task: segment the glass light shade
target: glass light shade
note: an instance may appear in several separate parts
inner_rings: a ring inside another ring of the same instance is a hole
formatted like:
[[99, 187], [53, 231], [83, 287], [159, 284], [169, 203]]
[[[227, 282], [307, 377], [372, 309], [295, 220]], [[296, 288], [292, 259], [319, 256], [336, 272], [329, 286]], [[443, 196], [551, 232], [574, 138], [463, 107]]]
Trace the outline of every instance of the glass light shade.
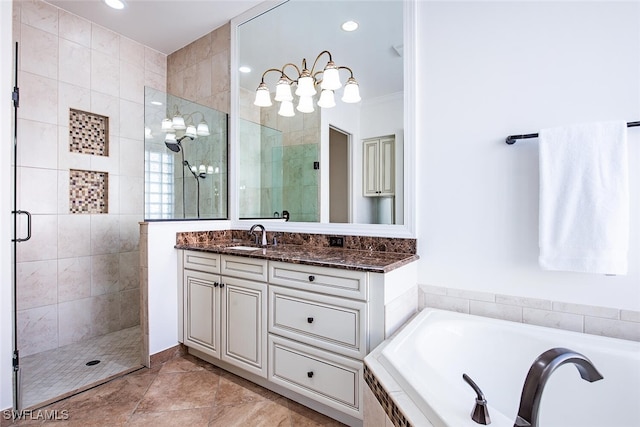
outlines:
[[256, 91], [256, 97], [255, 95], [254, 105], [261, 107], [268, 107], [272, 105], [269, 90], [265, 83], [260, 83]]
[[206, 173], [210, 175], [214, 173], [214, 169], [211, 165], [207, 167], [207, 171]]
[[342, 85], [340, 81], [338, 69], [333, 62], [329, 62], [323, 72], [322, 81], [321, 85], [322, 89], [335, 90], [339, 89]]
[[151, 131], [152, 130], [148, 127], [145, 127], [144, 130], [145, 139], [149, 139], [153, 138]]
[[313, 102], [313, 98], [310, 96], [300, 96], [298, 105], [296, 109], [301, 112], [304, 113], [310, 113], [314, 111]]
[[189, 137], [193, 139], [197, 138], [197, 133], [196, 128], [194, 125], [190, 124], [191, 125], [188, 125], [185, 132], [185, 136]]
[[171, 119], [167, 118], [166, 118], [162, 120], [161, 125], [161, 130], [164, 132], [172, 132], [173, 130], [173, 126], [172, 128], [173, 123]]
[[198, 171], [196, 166], [194, 165], [195, 166], [191, 166], [190, 169], [193, 173], [197, 173]]
[[207, 123], [204, 120], [198, 124], [196, 132], [198, 136], [208, 136], [210, 135], [210, 131]]
[[199, 167], [198, 172], [201, 173], [206, 173], [206, 166], [202, 164]]
[[348, 79], [345, 85], [343, 94], [342, 101], [346, 103], [358, 103], [361, 99], [359, 92], [359, 86], [356, 80], [352, 77]]
[[275, 101], [292, 101], [293, 97], [291, 91], [291, 87], [289, 81], [283, 78], [284, 79], [280, 79], [276, 87]]
[[186, 129], [186, 127], [185, 122], [183, 117], [179, 115], [177, 115], [173, 117], [172, 121], [172, 125], [173, 129], [178, 130], [182, 130]]
[[334, 92], [331, 90], [323, 90], [321, 93], [319, 101], [317, 103], [318, 106], [322, 108], [331, 108], [335, 106], [336, 105], [335, 101]]
[[282, 101], [278, 113], [280, 116], [287, 117], [291, 117], [295, 116], [294, 108], [293, 106], [293, 102], [291, 101]]
[[165, 136], [165, 142], [170, 143], [175, 143], [177, 142], [176, 137], [177, 136], [173, 133], [167, 133]]
[[302, 97], [310, 97], [316, 94], [316, 91], [314, 87], [314, 82], [315, 84], [313, 77], [308, 76], [298, 78], [298, 86], [295, 92], [296, 95]]

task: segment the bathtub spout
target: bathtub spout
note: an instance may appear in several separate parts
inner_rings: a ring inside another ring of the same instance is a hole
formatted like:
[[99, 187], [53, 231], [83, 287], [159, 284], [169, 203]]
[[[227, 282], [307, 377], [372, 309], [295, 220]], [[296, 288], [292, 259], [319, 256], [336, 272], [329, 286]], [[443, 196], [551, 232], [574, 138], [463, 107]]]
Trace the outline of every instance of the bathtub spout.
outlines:
[[514, 427], [538, 427], [538, 421], [539, 407], [543, 390], [547, 381], [553, 372], [560, 366], [567, 363], [571, 363], [575, 365], [583, 379], [590, 382], [598, 381], [603, 378], [588, 358], [581, 354], [565, 348], [553, 348], [542, 353], [534, 362], [530, 368], [524, 383], [517, 417], [515, 421]]

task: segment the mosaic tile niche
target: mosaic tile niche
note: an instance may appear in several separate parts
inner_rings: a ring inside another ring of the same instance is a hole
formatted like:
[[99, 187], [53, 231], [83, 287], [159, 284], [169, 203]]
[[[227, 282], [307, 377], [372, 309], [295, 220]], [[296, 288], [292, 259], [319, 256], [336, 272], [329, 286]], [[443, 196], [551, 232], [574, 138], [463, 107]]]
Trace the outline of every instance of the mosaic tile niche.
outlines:
[[104, 214], [108, 213], [108, 173], [104, 172], [100, 172], [70, 169], [69, 191], [70, 213], [75, 214]]
[[104, 116], [79, 110], [70, 109], [69, 116], [69, 130], [70, 134], [69, 147], [70, 152], [77, 153], [104, 156], [108, 156], [108, 134], [109, 136], [108, 126], [109, 118]]

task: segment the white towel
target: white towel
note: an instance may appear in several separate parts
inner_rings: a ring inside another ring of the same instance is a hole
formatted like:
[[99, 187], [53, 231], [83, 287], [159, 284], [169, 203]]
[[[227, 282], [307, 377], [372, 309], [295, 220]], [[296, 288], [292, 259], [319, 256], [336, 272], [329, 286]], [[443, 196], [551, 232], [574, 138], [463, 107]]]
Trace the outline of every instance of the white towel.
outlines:
[[619, 121], [575, 125], [540, 130], [539, 136], [540, 201], [539, 208], [539, 244], [540, 248], [539, 263], [543, 269], [619, 275], [626, 275], [629, 243], [629, 202], [626, 122]]

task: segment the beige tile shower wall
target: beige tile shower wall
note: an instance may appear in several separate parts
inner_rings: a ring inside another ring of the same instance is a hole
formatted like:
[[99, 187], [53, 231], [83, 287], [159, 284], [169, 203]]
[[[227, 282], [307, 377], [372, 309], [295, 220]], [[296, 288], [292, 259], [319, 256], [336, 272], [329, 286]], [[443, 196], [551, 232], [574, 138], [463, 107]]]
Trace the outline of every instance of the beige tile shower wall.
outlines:
[[[14, 1], [14, 36], [19, 45], [19, 81], [21, 100], [18, 116], [18, 174], [19, 184], [18, 207], [33, 213], [32, 239], [18, 246], [18, 335], [21, 354], [27, 355], [139, 324], [139, 278], [138, 273], [139, 223], [143, 218], [143, 127], [144, 85], [166, 91], [166, 56], [42, 1]], [[69, 108], [109, 117], [109, 144], [108, 157], [69, 152]], [[71, 214], [69, 202], [70, 169], [108, 173], [108, 214]]]
[[603, 307], [590, 306], [539, 299], [519, 297], [481, 292], [461, 290], [443, 287], [427, 285], [419, 285], [419, 309], [429, 307], [512, 321], [542, 326], [636, 341], [640, 341], [640, 312]]
[[227, 23], [188, 45], [169, 55], [167, 59], [167, 92], [172, 94], [226, 113], [230, 112], [230, 24]]

